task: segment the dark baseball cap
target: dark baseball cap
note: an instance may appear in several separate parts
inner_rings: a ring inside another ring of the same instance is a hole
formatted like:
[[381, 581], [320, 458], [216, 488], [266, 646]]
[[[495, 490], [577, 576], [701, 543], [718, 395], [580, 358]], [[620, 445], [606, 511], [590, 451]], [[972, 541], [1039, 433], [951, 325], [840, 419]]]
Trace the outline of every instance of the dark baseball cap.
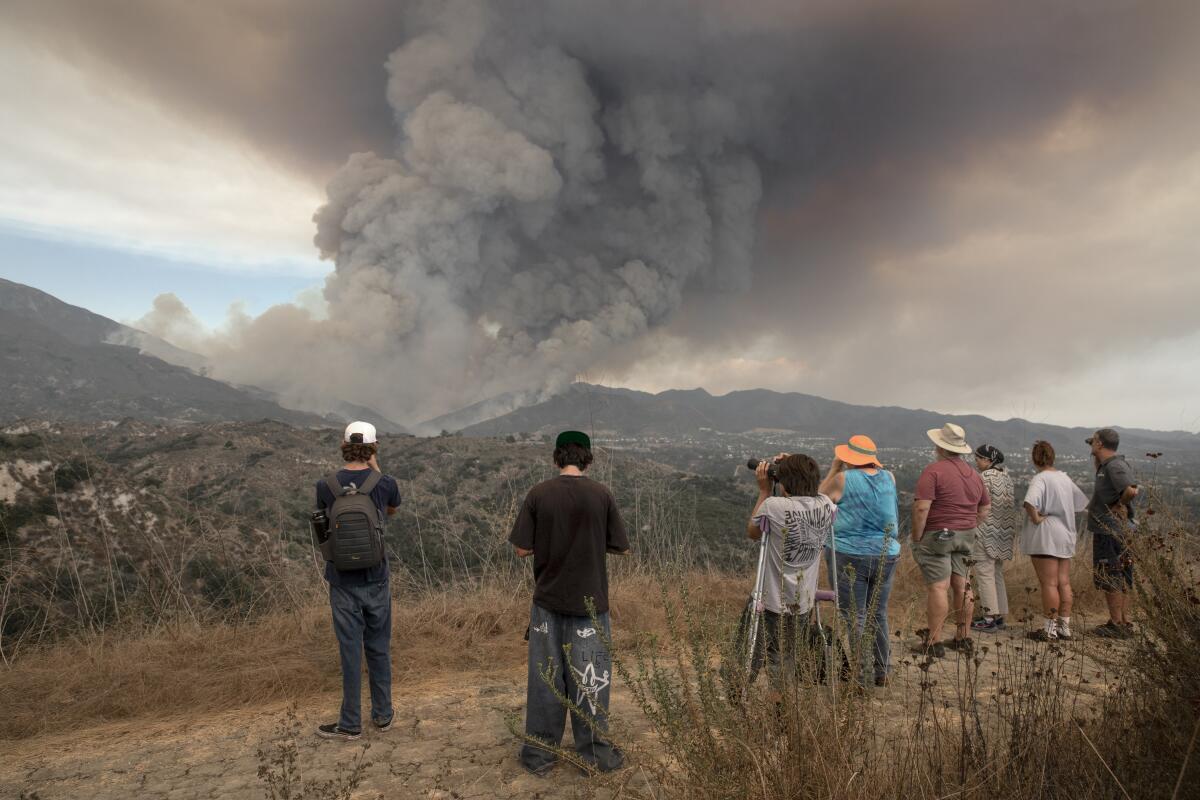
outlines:
[[587, 449], [591, 449], [591, 441], [587, 434], [579, 431], [569, 430], [560, 433], [556, 439], [555, 447], [560, 448], [568, 444], [578, 444]]
[[1093, 436], [1085, 440], [1087, 444], [1091, 445], [1096, 438], [1107, 449], [1115, 450], [1118, 448], [1120, 439], [1118, 432], [1111, 428], [1098, 429]]

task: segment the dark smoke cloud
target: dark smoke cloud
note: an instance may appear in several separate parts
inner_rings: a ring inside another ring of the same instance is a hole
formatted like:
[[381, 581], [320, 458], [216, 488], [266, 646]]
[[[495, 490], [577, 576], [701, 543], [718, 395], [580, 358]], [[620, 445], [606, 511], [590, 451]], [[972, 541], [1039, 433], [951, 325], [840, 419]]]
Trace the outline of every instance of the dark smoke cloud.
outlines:
[[[1156, 158], [1187, 157], [1200, 115], [1178, 76], [1196, 72], [1197, 7], [1182, 3], [843, 3], [511, 2], [234, 4], [193, 5], [57, 3], [27, 6], [16, 20], [76, 58], [91, 59], [313, 175], [345, 162], [329, 180], [329, 202], [316, 214], [316, 245], [337, 267], [326, 286], [329, 320], [283, 306], [255, 319], [237, 317], [229, 333], [205, 345], [218, 376], [271, 387], [314, 409], [351, 399], [410, 423], [493, 394], [546, 391], [590, 368], [630, 375], [660, 359], [729, 355], [750, 340], [783, 353], [806, 352], [812, 386], [860, 401], [844, 372], [872, 373], [881, 387], [976, 388], [984, 396], [1030, 360], [1024, 348], [996, 341], [1003, 324], [1034, 325], [1058, 313], [1066, 330], [1041, 349], [1052, 374], [1090, 364], [1087, 303], [1099, 282], [1120, 277], [1088, 222], [1120, 212], [1109, 190]], [[1196, 287], [1174, 292], [1159, 283], [1132, 285], [1124, 296], [1131, 309], [1167, 304], [1170, 320], [1147, 323], [1126, 347], [1195, 332], [1176, 312]], [[1101, 141], [1080, 152], [1046, 144], [1075, 114]], [[1163, 244], [1151, 268], [1187, 281], [1187, 253]], [[936, 354], [937, 365], [904, 366], [921, 347]], [[1008, 249], [994, 244], [1015, 230], [1032, 243]], [[981, 305], [994, 308], [991, 326], [975, 325]]]
[[380, 0], [337, 3], [320, 0], [102, 0], [18, 0], [5, 4], [5, 23], [48, 45], [60, 57], [147, 93], [164, 106], [193, 119], [198, 124], [244, 139], [268, 157], [296, 170], [325, 179], [355, 151], [387, 148], [394, 135], [385, 97], [386, 76], [382, 67], [389, 53], [406, 37], [404, 22], [406, 4]]

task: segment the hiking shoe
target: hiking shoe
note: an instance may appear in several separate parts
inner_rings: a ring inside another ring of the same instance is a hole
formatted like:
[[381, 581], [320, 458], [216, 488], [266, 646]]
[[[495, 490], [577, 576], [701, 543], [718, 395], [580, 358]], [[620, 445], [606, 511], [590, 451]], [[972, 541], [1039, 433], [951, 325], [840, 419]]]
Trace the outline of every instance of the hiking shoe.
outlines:
[[1060, 637], [1056, 634], [1052, 635], [1043, 628], [1028, 632], [1027, 638], [1034, 641], [1045, 642], [1051, 642], [1058, 641]]
[[379, 720], [373, 718], [372, 721], [376, 729], [381, 732], [386, 732], [392, 728], [395, 717], [395, 712], [384, 722], [380, 722]]
[[1123, 625], [1114, 623], [1110, 621], [1093, 629], [1092, 634], [1101, 638], [1124, 639], [1130, 638], [1133, 634]]
[[876, 676], [874, 680], [874, 685], [880, 688], [884, 688], [890, 685], [890, 677], [886, 675], [881, 676]]
[[361, 731], [350, 731], [340, 728], [338, 724], [334, 723], [318, 726], [317, 735], [322, 738], [349, 741], [358, 740], [361, 736]]

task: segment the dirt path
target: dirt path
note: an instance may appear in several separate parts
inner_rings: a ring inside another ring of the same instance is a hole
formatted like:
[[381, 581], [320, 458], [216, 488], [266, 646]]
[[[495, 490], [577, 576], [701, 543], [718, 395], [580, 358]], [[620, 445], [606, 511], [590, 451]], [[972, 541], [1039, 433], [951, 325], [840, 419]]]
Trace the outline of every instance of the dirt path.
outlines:
[[[333, 720], [340, 698], [329, 694], [296, 700], [297, 762], [305, 776], [327, 781], [350, 764], [367, 741], [369, 765], [355, 798], [565, 798], [610, 796], [568, 765], [560, 764], [547, 779], [526, 775], [516, 760], [517, 743], [506, 727], [506, 715], [521, 715], [524, 703], [524, 668], [515, 666], [498, 674], [458, 673], [417, 685], [395, 687], [397, 722], [391, 732], [379, 733], [370, 728], [358, 743], [327, 742], [311, 734], [317, 724]], [[176, 712], [168, 719], [127, 722], [0, 743], [0, 797], [45, 800], [86, 797], [92, 800], [139, 798], [266, 798], [258, 773], [260, 748], [277, 754], [276, 731], [287, 718], [288, 703], [275, 703], [255, 708], [197, 715]], [[905, 644], [897, 642], [894, 657], [898, 666], [891, 686], [875, 693], [871, 702], [894, 710], [897, 722], [911, 714], [922, 676]], [[1013, 634], [979, 639], [990, 646], [979, 673], [981, 699], [995, 693], [994, 673], [1001, 668], [1000, 653], [1016, 647], [1038, 647]], [[649, 735], [645, 720], [631, 707], [628, 693], [619, 685], [613, 693], [613, 713], [619, 727], [642, 741]], [[951, 700], [963, 660], [952, 654], [929, 670], [947, 701]], [[1078, 676], [1089, 676], [1087, 693], [1099, 693], [1104, 683], [1085, 646], [1077, 645], [1069, 657], [1079, 662]], [[634, 786], [645, 780], [639, 770], [630, 780]]]

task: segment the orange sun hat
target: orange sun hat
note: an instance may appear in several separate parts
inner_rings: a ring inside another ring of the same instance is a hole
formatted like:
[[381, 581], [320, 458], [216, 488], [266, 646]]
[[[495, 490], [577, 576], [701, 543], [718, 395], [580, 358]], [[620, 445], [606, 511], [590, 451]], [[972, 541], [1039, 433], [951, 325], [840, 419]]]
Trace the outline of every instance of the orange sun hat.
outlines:
[[882, 468], [882, 463], [878, 460], [876, 443], [869, 437], [864, 435], [855, 435], [850, 438], [848, 444], [839, 444], [834, 448], [836, 456], [844, 463], [854, 466], [861, 466], [872, 465]]

